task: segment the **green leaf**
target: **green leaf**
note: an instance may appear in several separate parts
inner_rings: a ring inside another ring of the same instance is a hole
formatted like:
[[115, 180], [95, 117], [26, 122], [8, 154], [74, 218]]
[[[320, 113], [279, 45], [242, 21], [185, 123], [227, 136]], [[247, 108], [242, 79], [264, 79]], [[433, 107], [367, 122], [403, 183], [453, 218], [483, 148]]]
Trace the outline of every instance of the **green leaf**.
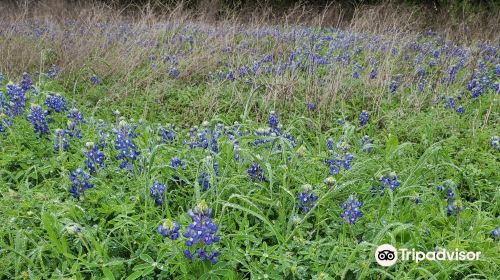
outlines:
[[106, 279], [110, 280], [114, 280], [115, 278], [113, 274], [109, 268], [105, 267], [104, 266], [102, 270], [104, 275]]
[[141, 270], [137, 271], [136, 271], [128, 276], [126, 279], [127, 280], [133, 280], [137, 279], [142, 276], [143, 271]]

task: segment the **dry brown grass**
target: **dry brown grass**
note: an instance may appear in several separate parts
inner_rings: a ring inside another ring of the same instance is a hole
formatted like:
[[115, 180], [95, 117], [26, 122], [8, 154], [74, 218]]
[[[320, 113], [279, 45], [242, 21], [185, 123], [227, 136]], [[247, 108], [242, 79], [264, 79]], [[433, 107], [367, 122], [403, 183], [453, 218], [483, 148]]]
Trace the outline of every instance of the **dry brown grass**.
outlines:
[[[204, 23], [228, 31], [224, 37], [210, 40], [214, 49], [235, 45], [235, 33], [241, 24], [257, 28], [277, 24], [281, 26], [293, 26], [300, 25], [340, 27], [357, 32], [382, 34], [389, 29], [392, 34], [403, 32], [418, 32], [431, 26], [440, 31], [449, 39], [454, 39], [461, 43], [470, 43], [477, 40], [499, 40], [498, 31], [500, 29], [498, 11], [491, 12], [491, 16], [487, 18], [480, 14], [471, 16], [460, 26], [446, 22], [449, 15], [436, 15], [424, 9], [416, 10], [409, 7], [386, 4], [371, 6], [361, 6], [355, 9], [352, 15], [347, 15], [340, 5], [329, 5], [325, 8], [321, 9], [298, 5], [279, 15], [269, 7], [259, 6], [228, 13], [222, 17], [219, 12], [220, 6], [217, 0], [209, 0], [197, 10], [187, 10], [182, 2], [178, 6], [153, 5], [149, 4], [141, 7], [125, 7], [121, 9], [99, 2], [83, 1], [72, 3], [65, 1], [52, 0], [35, 2], [25, 0], [16, 2], [18, 6], [0, 3], [0, 9], [7, 12], [2, 17], [1, 21], [10, 24], [43, 23], [51, 27], [57, 34], [34, 40], [23, 35], [14, 30], [4, 30], [0, 39], [0, 71], [9, 74], [16, 74], [20, 71], [39, 68], [47, 63], [56, 63], [63, 67], [66, 72], [73, 73], [85, 67], [98, 67], [102, 75], [124, 75], [143, 64], [153, 54], [153, 50], [118, 42], [109, 45], [104, 34], [95, 29], [99, 24], [106, 23], [118, 30], [123, 23], [131, 23], [132, 40], [154, 41], [160, 38], [169, 40], [161, 29], [150, 28], [168, 22], [171, 30], [181, 28], [190, 22]], [[193, 52], [192, 60], [186, 62], [184, 76], [189, 77], [207, 72], [218, 59], [217, 55], [201, 50]], [[65, 40], [66, 20], [78, 20], [80, 31], [86, 36], [76, 37], [69, 41]], [[168, 53], [169, 49], [163, 49], [163, 53]]]

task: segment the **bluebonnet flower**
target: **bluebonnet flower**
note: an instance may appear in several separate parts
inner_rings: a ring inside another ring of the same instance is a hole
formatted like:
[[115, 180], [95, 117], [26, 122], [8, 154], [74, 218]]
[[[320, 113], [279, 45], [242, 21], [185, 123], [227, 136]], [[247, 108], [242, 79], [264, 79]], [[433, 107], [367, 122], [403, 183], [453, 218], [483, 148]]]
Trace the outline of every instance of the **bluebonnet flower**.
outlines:
[[417, 86], [417, 90], [421, 92], [425, 89], [425, 84], [423, 82], [419, 82]]
[[235, 80], [235, 76], [233, 70], [229, 70], [226, 76], [226, 79], [230, 81], [234, 81]]
[[103, 120], [99, 120], [98, 123], [97, 130], [99, 135], [99, 139], [98, 140], [97, 145], [101, 150], [105, 148], [107, 145], [107, 141], [106, 143], [107, 137], [107, 136], [104, 130], [105, 129], [105, 125]]
[[23, 114], [26, 102], [25, 91], [20, 87], [16, 85], [7, 85], [7, 92], [6, 92], [9, 99], [10, 104], [9, 109], [7, 112], [8, 116], [11, 117], [18, 116]]
[[25, 73], [22, 74], [21, 85], [22, 90], [25, 92], [30, 89], [31, 89], [33, 84], [30, 75], [25, 72]]
[[332, 138], [328, 138], [326, 142], [326, 146], [328, 150], [332, 151], [334, 147], [333, 148], [334, 142]]
[[174, 126], [170, 126], [170, 128], [166, 129], [162, 127], [159, 128], [160, 138], [161, 138], [161, 142], [165, 144], [172, 143], [174, 140], [175, 135], [175, 131]]
[[455, 108], [456, 104], [455, 99], [451, 97], [447, 99], [444, 106], [446, 108]]
[[367, 123], [369, 119], [369, 116], [367, 111], [364, 110], [360, 113], [359, 118], [360, 127], [364, 127]]
[[157, 231], [158, 233], [164, 237], [168, 237], [172, 240], [177, 240], [180, 236], [179, 231], [180, 227], [179, 223], [176, 222], [169, 219], [166, 219], [162, 225], [158, 226]]
[[[379, 192], [381, 197], [384, 196], [385, 192], [384, 190], [384, 186], [383, 185], [379, 185], [378, 188], [378, 192]], [[373, 186], [371, 186], [370, 191], [373, 198], [377, 193], [377, 189]]]
[[137, 158], [141, 154], [137, 150], [137, 146], [133, 143], [132, 139], [136, 137], [135, 133], [133, 131], [130, 127], [125, 121], [121, 121], [117, 129], [113, 130], [116, 135], [115, 142], [114, 141], [115, 150], [120, 153], [114, 157], [118, 160], [121, 160], [120, 168], [124, 169], [125, 168], [130, 169], [132, 164]]
[[92, 75], [90, 78], [90, 80], [91, 84], [95, 86], [96, 85], [97, 85], [101, 84], [101, 81], [99, 77], [95, 75]]
[[491, 147], [496, 150], [499, 150], [500, 148], [500, 140], [498, 136], [492, 136], [491, 139]]
[[180, 72], [174, 67], [173, 67], [169, 69], [168, 74], [170, 78], [177, 78], [179, 76]]
[[165, 185], [157, 182], [156, 181], [150, 189], [150, 196], [155, 199], [156, 206], [157, 205], [162, 205], [165, 191]]
[[373, 148], [373, 145], [371, 140], [368, 135], [364, 135], [360, 140], [360, 144], [363, 152], [371, 152]]
[[[185, 169], [185, 165], [184, 162], [177, 157], [173, 157], [170, 162], [170, 166], [177, 172], [179, 168]], [[186, 182], [180, 179], [179, 176], [175, 175], [173, 175], [172, 178], [172, 180], [182, 186], [186, 184]]]
[[79, 124], [85, 122], [85, 121], [81, 112], [77, 109], [73, 107], [69, 111], [67, 117], [71, 120], [68, 120], [66, 130], [68, 134], [71, 138], [76, 137], [76, 138], [81, 139], [81, 130], [76, 126]]
[[273, 58], [273, 55], [272, 54], [268, 54], [260, 61], [263, 63], [267, 63], [272, 62]]
[[299, 200], [299, 206], [298, 204], [299, 210], [300, 210], [305, 214], [309, 212], [314, 206], [314, 202], [318, 199], [318, 196], [314, 196], [310, 186], [306, 185], [304, 188], [303, 192], [297, 192], [296, 194]]
[[255, 181], [259, 181], [266, 182], [267, 180], [267, 179], [264, 175], [264, 171], [257, 162], [253, 162], [247, 171], [248, 174], [251, 180]]
[[72, 196], [76, 198], [80, 196], [82, 194], [88, 189], [93, 187], [93, 184], [89, 183], [90, 175], [86, 174], [81, 168], [77, 168], [77, 169], [71, 172], [70, 171], [69, 179], [71, 182], [71, 187], [69, 191]]
[[455, 110], [455, 111], [460, 114], [463, 114], [465, 111], [463, 107], [461, 106], [459, 107]]
[[370, 73], [370, 79], [375, 79], [377, 76], [378, 72], [377, 68], [373, 68]]
[[312, 102], [308, 102], [306, 105], [308, 110], [310, 111], [314, 111], [316, 108], [316, 103]]
[[245, 66], [243, 66], [239, 68], [239, 77], [242, 78], [246, 76], [248, 72], [248, 68]]
[[177, 157], [173, 157], [170, 162], [170, 166], [175, 169], [180, 168], [178, 167], [184, 168], [185, 165], [184, 164], [182, 160], [181, 160]]
[[59, 73], [60, 72], [60, 68], [57, 65], [53, 64], [52, 65], [49, 69], [47, 73], [47, 77], [50, 79], [54, 79]]
[[352, 75], [353, 79], [358, 79], [360, 78], [360, 74], [359, 73], [362, 68], [360, 65], [356, 64], [355, 63], [352, 67]]
[[102, 169], [104, 166], [104, 159], [105, 159], [104, 155], [100, 150], [99, 152], [98, 146], [91, 142], [87, 142], [89, 143], [86, 143], [86, 151], [84, 152], [86, 157], [85, 162], [85, 164], [90, 174], [92, 174], [96, 172], [96, 167], [98, 167]]
[[278, 129], [278, 125], [279, 121], [277, 116], [275, 112], [276, 111], [271, 111], [269, 116], [268, 121], [269, 126], [272, 130], [276, 130]]
[[496, 64], [494, 70], [494, 75], [500, 78], [500, 64]]
[[362, 206], [362, 202], [358, 201], [356, 197], [352, 194], [345, 202], [341, 204], [341, 208], [345, 209], [344, 210], [340, 215], [341, 218], [345, 220], [349, 223], [351, 224], [355, 224], [363, 215], [363, 213], [358, 208]]
[[491, 232], [492, 237], [494, 238], [498, 238], [500, 234], [500, 227], [495, 229]]
[[202, 188], [204, 192], [210, 188], [210, 179], [209, 175], [205, 172], [201, 172], [199, 176], [199, 184]]
[[59, 113], [67, 110], [66, 103], [66, 99], [62, 96], [58, 94], [55, 94], [49, 93], [46, 98], [45, 101], [45, 105], [49, 108], [49, 112], [54, 111], [57, 113]]
[[393, 80], [390, 82], [389, 89], [390, 93], [395, 93], [399, 85], [399, 82], [397, 80]]
[[66, 136], [66, 131], [63, 129], [57, 129], [55, 130], [54, 141], [54, 152], [58, 152], [62, 149], [63, 151], [67, 151], [69, 148], [69, 142], [67, 137]]
[[30, 109], [30, 113], [28, 114], [27, 118], [32, 124], [34, 128], [34, 132], [39, 134], [39, 137], [42, 137], [43, 134], [49, 134], [49, 129], [47, 125], [46, 116], [44, 112], [40, 106], [35, 104], [33, 104]]
[[211, 217], [212, 215], [212, 210], [206, 205], [205, 201], [201, 201], [193, 210], [189, 210], [188, 214], [192, 220], [192, 223], [188, 225], [183, 235], [186, 238], [185, 245], [189, 247], [183, 252], [187, 259], [194, 259], [194, 255], [188, 249], [194, 245], [198, 247], [197, 253], [199, 260], [210, 260], [213, 264], [217, 261], [216, 257], [220, 255], [216, 252], [212, 252], [207, 255], [205, 249], [213, 243], [219, 242], [220, 238], [216, 233], [218, 229], [218, 225], [214, 224]]
[[396, 174], [391, 172], [387, 177], [383, 176], [380, 177], [379, 181], [381, 186], [388, 187], [388, 189], [392, 191], [398, 187], [399, 185], [400, 187], [400, 182], [398, 181], [397, 176]]
[[421, 65], [417, 70], [417, 74], [419, 77], [423, 77], [425, 75], [425, 71], [423, 67]]
[[330, 175], [334, 175], [339, 173], [342, 166], [345, 170], [349, 170], [350, 168], [351, 163], [353, 159], [353, 155], [349, 153], [345, 153], [343, 156], [341, 156], [337, 154], [333, 154], [332, 159], [329, 159], [325, 160], [325, 164], [329, 165], [329, 173]]
[[451, 188], [448, 188], [447, 192], [446, 193], [446, 206], [447, 214], [448, 216], [453, 215], [458, 215], [458, 214], [463, 208], [461, 201], [456, 198], [455, 194]]

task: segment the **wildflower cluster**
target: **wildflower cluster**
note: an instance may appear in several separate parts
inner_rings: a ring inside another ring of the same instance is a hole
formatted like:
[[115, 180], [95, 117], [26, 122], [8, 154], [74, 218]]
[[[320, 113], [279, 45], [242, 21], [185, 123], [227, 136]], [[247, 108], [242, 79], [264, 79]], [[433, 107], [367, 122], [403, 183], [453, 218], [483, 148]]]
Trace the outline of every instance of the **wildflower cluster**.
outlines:
[[163, 203], [164, 196], [165, 190], [165, 185], [157, 182], [156, 181], [150, 189], [150, 197], [154, 198], [155, 200], [156, 205], [162, 205]]
[[360, 207], [362, 206], [362, 202], [358, 201], [358, 199], [353, 195], [351, 195], [345, 202], [341, 204], [341, 209], [342, 207], [343, 211], [340, 215], [340, 217], [350, 224], [355, 224], [363, 215], [359, 208]]
[[114, 129], [115, 136], [115, 140], [114, 144], [115, 150], [119, 153], [114, 157], [118, 160], [121, 160], [120, 168], [125, 169], [131, 169], [133, 163], [141, 153], [137, 150], [137, 146], [133, 143], [133, 139], [137, 136], [131, 127], [125, 121], [121, 121], [118, 126], [118, 128]]
[[362, 111], [359, 116], [359, 125], [360, 127], [364, 127], [367, 123], [369, 119], [369, 116], [367, 111]]
[[[193, 209], [188, 211], [188, 215], [192, 219], [192, 223], [188, 225], [183, 235], [186, 239], [185, 244], [188, 248], [184, 250], [185, 257], [192, 260], [197, 256], [201, 261], [208, 260], [213, 263], [217, 263], [217, 258], [220, 254], [219, 252], [213, 251], [208, 252], [208, 246], [219, 241], [220, 237], [215, 235], [218, 229], [218, 225], [214, 224], [211, 217], [212, 215], [212, 209], [209, 208], [203, 200], [202, 202]], [[190, 248], [194, 248], [197, 248], [193, 254]]]
[[62, 150], [63, 151], [67, 151], [69, 148], [69, 141], [67, 137], [65, 136], [67, 135], [65, 130], [63, 129], [57, 129], [55, 130], [54, 139], [54, 152], [58, 152]]
[[71, 172], [70, 171], [69, 179], [71, 182], [71, 187], [69, 191], [72, 196], [76, 198], [83, 194], [86, 190], [93, 187], [93, 184], [89, 183], [90, 175], [84, 172], [81, 168], [77, 168], [77, 169]]
[[49, 93], [46, 97], [45, 101], [45, 105], [49, 108], [49, 114], [53, 111], [57, 113], [63, 112], [67, 110], [66, 104], [66, 100], [62, 95], [58, 94]]
[[157, 228], [157, 232], [164, 237], [168, 237], [172, 240], [177, 240], [180, 236], [179, 231], [180, 227], [179, 223], [176, 222], [169, 219], [166, 219], [163, 224], [162, 224]]
[[102, 169], [103, 167], [104, 169], [104, 160], [105, 158], [103, 152], [101, 152], [97, 146], [92, 142], [91, 142], [86, 143], [85, 157], [86, 155], [85, 164], [90, 174], [92, 174], [96, 172], [96, 168], [98, 167]]
[[310, 186], [306, 185], [304, 187], [302, 192], [297, 192], [297, 196], [299, 200], [299, 204], [298, 207], [300, 211], [304, 214], [308, 213], [314, 206], [314, 202], [318, 199], [318, 196], [314, 196]]
[[33, 104], [30, 109], [30, 113], [27, 115], [27, 119], [32, 123], [34, 130], [35, 133], [38, 133], [39, 137], [41, 137], [45, 134], [49, 134], [49, 129], [47, 124], [46, 115], [42, 108], [39, 105]]
[[264, 174], [264, 171], [257, 162], [253, 162], [250, 166], [247, 171], [248, 175], [252, 181], [259, 181], [266, 182], [267, 180], [267, 179]]

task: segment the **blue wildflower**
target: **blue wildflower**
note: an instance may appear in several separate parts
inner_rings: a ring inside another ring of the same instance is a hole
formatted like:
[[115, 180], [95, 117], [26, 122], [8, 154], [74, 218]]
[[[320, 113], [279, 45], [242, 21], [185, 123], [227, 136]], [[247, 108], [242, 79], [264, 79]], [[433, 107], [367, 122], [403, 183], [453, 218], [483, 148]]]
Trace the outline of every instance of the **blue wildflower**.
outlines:
[[180, 168], [178, 167], [184, 168], [184, 162], [177, 157], [173, 157], [170, 162], [170, 166], [175, 169]]
[[9, 98], [10, 105], [7, 114], [10, 117], [18, 116], [23, 114], [26, 102], [25, 91], [20, 87], [16, 85], [7, 85], [7, 95]]
[[308, 102], [306, 105], [306, 106], [309, 111], [313, 111], [316, 110], [316, 103], [312, 102]]
[[397, 80], [393, 80], [390, 82], [389, 89], [390, 93], [395, 93], [399, 85], [399, 82]]
[[491, 139], [491, 147], [496, 150], [500, 150], [500, 138], [497, 136], [492, 136]]
[[55, 130], [54, 143], [54, 152], [58, 152], [62, 149], [63, 151], [67, 151], [69, 148], [69, 142], [67, 137], [66, 136], [66, 131], [63, 129], [57, 129]]
[[165, 185], [157, 182], [156, 181], [150, 189], [150, 196], [155, 199], [156, 206], [157, 205], [162, 205], [164, 196], [165, 189]]
[[91, 84], [95, 86], [96, 85], [97, 85], [101, 84], [101, 81], [99, 77], [95, 75], [92, 75], [90, 78], [90, 80]]
[[46, 116], [44, 112], [40, 106], [38, 105], [33, 104], [30, 109], [30, 113], [28, 114], [27, 118], [32, 124], [34, 128], [34, 132], [39, 134], [39, 137], [42, 137], [43, 134], [49, 134], [49, 129], [47, 125], [46, 118]]
[[371, 140], [368, 135], [364, 135], [360, 140], [360, 142], [361, 148], [363, 152], [368, 152], [368, 153], [372, 151], [373, 147], [372, 141]]
[[457, 199], [456, 195], [452, 188], [448, 188], [446, 192], [446, 206], [447, 214], [448, 216], [453, 215], [457, 215], [463, 208], [461, 201]]
[[381, 176], [379, 180], [380, 184], [380, 186], [387, 187], [388, 187], [388, 189], [392, 191], [398, 187], [399, 185], [400, 187], [400, 182], [398, 181], [397, 176], [395, 173], [390, 173], [387, 177], [383, 176]]
[[91, 142], [87, 142], [89, 143], [86, 143], [86, 149], [85, 154], [86, 158], [85, 160], [85, 164], [90, 174], [92, 174], [96, 172], [96, 167], [98, 167], [102, 169], [104, 166], [104, 159], [105, 159], [104, 155], [100, 150], [99, 152], [98, 146]]
[[193, 210], [189, 210], [188, 214], [192, 220], [192, 223], [188, 225], [183, 235], [186, 238], [185, 245], [189, 247], [183, 252], [187, 259], [194, 259], [194, 255], [188, 249], [194, 245], [198, 246], [198, 250], [196, 252], [200, 260], [210, 259], [214, 264], [219, 253], [213, 252], [207, 258], [206, 251], [206, 247], [214, 243], [219, 242], [220, 238], [216, 233], [218, 229], [218, 225], [214, 224], [211, 217], [212, 215], [212, 210], [206, 205], [205, 201], [201, 201]]
[[84, 172], [81, 168], [77, 168], [77, 169], [71, 172], [70, 171], [69, 179], [71, 182], [71, 187], [69, 191], [72, 196], [76, 198], [80, 196], [82, 194], [88, 189], [93, 187], [93, 186], [90, 182], [89, 184], [90, 175]]
[[85, 121], [81, 112], [77, 109], [73, 107], [69, 111], [67, 117], [71, 120], [68, 120], [66, 130], [68, 134], [71, 138], [76, 137], [77, 139], [81, 139], [81, 131], [78, 127], [78, 125], [84, 122], [86, 122]]
[[358, 201], [356, 197], [352, 194], [345, 202], [341, 204], [341, 208], [345, 209], [341, 212], [340, 217], [348, 222], [348, 223], [353, 224], [363, 216], [363, 213], [358, 208], [362, 206], [362, 202]]
[[332, 138], [328, 138], [326, 142], [326, 146], [328, 150], [332, 151], [333, 149], [334, 142]]
[[177, 78], [179, 76], [180, 72], [174, 67], [173, 67], [169, 69], [168, 74], [170, 78]]
[[133, 143], [132, 139], [136, 136], [132, 129], [130, 127], [125, 121], [121, 121], [117, 129], [113, 130], [116, 135], [115, 142], [114, 141], [115, 150], [120, 153], [114, 157], [118, 160], [121, 160], [120, 168], [125, 169], [130, 169], [132, 164], [137, 158], [141, 153], [137, 150], [137, 146]]
[[273, 130], [277, 130], [278, 128], [278, 124], [279, 122], [278, 117], [275, 112], [276, 111], [271, 111], [269, 116], [268, 121], [269, 127]]
[[369, 119], [369, 116], [367, 111], [364, 110], [360, 113], [359, 118], [360, 127], [364, 127], [367, 123]]
[[25, 92], [33, 87], [33, 83], [31, 78], [30, 75], [25, 72], [25, 73], [22, 74], [21, 85], [22, 90]]
[[500, 227], [495, 229], [491, 232], [492, 237], [494, 238], [498, 238], [500, 234]]
[[60, 72], [60, 68], [57, 65], [53, 64], [52, 64], [47, 73], [47, 77], [50, 79], [54, 79], [59, 73]]
[[162, 143], [166, 144], [171, 143], [174, 141], [175, 135], [175, 131], [174, 126], [169, 126], [171, 127], [167, 129], [162, 127], [159, 128], [159, 132], [161, 140]]
[[306, 187], [303, 192], [297, 192], [296, 194], [299, 200], [299, 209], [305, 214], [309, 212], [314, 206], [314, 202], [318, 199], [318, 196], [314, 196], [313, 192], [310, 190], [310, 186], [309, 188]]
[[49, 108], [49, 112], [54, 111], [57, 113], [63, 112], [67, 110], [66, 103], [66, 99], [62, 96], [58, 94], [55, 94], [49, 93], [46, 98], [45, 101], [45, 105]]
[[201, 172], [199, 176], [199, 184], [202, 188], [204, 192], [210, 188], [210, 179], [209, 175], [205, 172]]
[[251, 180], [255, 181], [259, 181], [266, 182], [267, 180], [267, 179], [264, 175], [264, 170], [262, 169], [261, 168], [259, 164], [255, 162], [253, 162], [247, 171], [248, 174]]
[[157, 231], [158, 233], [164, 237], [168, 237], [172, 240], [176, 240], [180, 237], [179, 231], [180, 227], [179, 223], [176, 222], [169, 219], [166, 219], [162, 225], [158, 226]]

